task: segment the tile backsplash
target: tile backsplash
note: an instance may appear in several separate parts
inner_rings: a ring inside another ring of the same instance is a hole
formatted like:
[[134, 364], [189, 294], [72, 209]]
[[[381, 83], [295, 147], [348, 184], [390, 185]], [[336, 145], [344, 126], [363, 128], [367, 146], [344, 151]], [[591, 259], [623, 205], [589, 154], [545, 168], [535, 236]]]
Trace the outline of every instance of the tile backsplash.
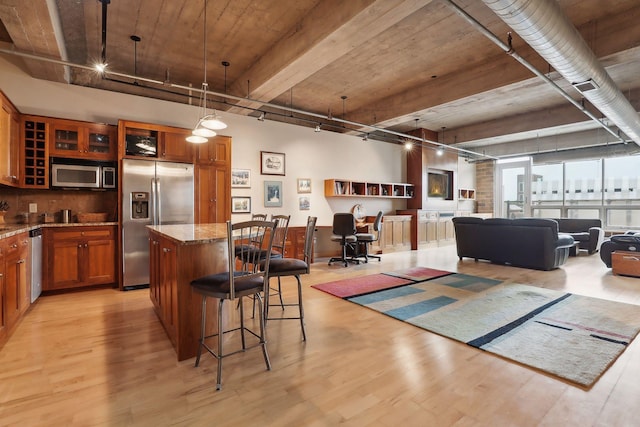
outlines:
[[[117, 191], [56, 190], [31, 190], [0, 187], [0, 199], [8, 202], [9, 208], [4, 217], [6, 223], [44, 223], [44, 214], [55, 222], [62, 222], [60, 210], [71, 209], [74, 223], [78, 212], [90, 213], [95, 212], [108, 212], [108, 221], [117, 221]], [[29, 214], [29, 204], [37, 204], [37, 212]]]

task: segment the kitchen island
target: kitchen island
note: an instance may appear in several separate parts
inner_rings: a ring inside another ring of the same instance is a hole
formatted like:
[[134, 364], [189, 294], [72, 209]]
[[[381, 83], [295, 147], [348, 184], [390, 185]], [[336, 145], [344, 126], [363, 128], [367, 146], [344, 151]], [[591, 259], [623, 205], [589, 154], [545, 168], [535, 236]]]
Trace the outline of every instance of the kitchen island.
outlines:
[[[227, 244], [227, 230], [225, 222], [214, 224], [185, 224], [146, 226], [149, 230], [150, 260], [150, 296], [157, 314], [176, 352], [179, 361], [194, 357], [197, 351], [200, 332], [201, 312], [201, 296], [192, 291], [190, 283], [195, 278], [224, 271], [228, 269]], [[212, 331], [217, 325], [217, 304], [208, 304], [207, 329]]]

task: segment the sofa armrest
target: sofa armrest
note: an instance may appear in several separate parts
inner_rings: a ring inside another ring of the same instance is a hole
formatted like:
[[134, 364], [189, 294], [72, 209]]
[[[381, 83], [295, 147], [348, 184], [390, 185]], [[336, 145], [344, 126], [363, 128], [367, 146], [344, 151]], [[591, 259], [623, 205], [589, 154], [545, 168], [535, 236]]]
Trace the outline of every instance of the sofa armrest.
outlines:
[[589, 230], [590, 237], [589, 242], [588, 254], [592, 254], [599, 251], [602, 244], [604, 240], [604, 230], [599, 227], [591, 227]]

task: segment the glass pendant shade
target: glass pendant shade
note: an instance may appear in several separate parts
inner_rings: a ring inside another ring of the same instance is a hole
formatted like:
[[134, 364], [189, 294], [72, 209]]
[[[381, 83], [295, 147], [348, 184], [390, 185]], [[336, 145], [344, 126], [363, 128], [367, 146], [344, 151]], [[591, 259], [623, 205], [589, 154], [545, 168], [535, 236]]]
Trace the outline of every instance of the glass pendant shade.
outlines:
[[201, 125], [209, 129], [215, 130], [219, 130], [227, 128], [227, 125], [221, 121], [217, 114], [213, 114], [205, 116], [201, 120]]
[[192, 132], [193, 135], [209, 138], [216, 136], [217, 134], [216, 132], [212, 130], [205, 127], [204, 128], [200, 122]]
[[204, 143], [208, 142], [208, 139], [202, 136], [195, 135], [191, 135], [187, 137], [186, 140], [187, 141], [191, 143], [196, 143], [201, 144], [199, 143]]

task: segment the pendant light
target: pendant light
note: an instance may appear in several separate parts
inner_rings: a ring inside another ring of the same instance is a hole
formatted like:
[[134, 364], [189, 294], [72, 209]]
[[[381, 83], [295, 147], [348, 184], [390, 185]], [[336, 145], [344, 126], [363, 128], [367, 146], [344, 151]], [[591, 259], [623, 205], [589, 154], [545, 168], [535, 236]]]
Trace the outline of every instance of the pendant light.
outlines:
[[207, 46], [206, 42], [207, 18], [207, 0], [204, 0], [204, 15], [203, 38], [204, 78], [202, 85], [200, 100], [200, 113], [199, 118], [193, 130], [191, 135], [186, 138], [186, 141], [193, 143], [207, 143], [208, 139], [217, 135], [214, 129], [223, 129], [228, 126], [220, 120], [216, 113], [209, 114], [207, 110], [207, 94], [208, 90], [207, 75]]

